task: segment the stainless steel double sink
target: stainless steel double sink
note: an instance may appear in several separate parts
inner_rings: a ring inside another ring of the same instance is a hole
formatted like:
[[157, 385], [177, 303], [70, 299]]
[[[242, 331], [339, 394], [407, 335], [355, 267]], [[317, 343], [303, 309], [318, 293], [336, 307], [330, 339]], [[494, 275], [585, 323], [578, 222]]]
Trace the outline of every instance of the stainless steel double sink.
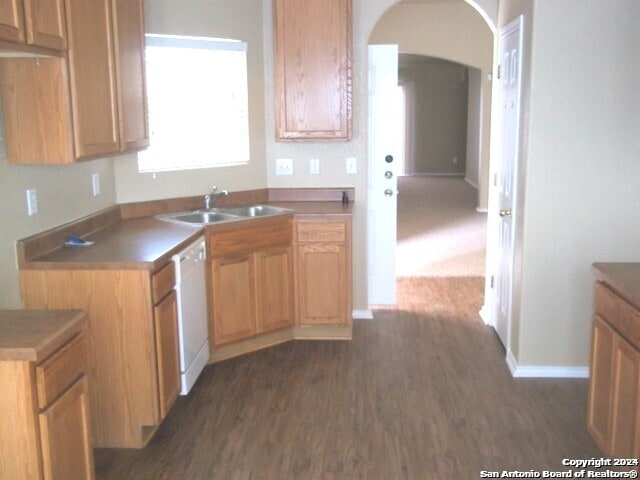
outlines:
[[257, 217], [261, 217], [285, 214], [293, 211], [291, 210], [272, 206], [257, 204], [233, 207], [224, 207], [167, 214], [157, 215], [156, 218], [164, 221], [186, 225], [201, 226], [217, 223], [234, 221]]

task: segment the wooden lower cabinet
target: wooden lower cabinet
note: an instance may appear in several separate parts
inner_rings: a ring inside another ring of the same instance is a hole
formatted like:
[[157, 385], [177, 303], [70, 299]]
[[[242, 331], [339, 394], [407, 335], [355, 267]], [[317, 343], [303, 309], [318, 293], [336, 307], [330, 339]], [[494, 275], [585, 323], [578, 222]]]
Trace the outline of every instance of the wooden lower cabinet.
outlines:
[[615, 336], [613, 358], [611, 402], [610, 437], [610, 456], [618, 458], [640, 458], [640, 352], [619, 336]]
[[91, 419], [94, 447], [140, 448], [146, 445], [179, 394], [179, 367], [177, 337], [177, 311], [174, 291], [175, 277], [172, 262], [168, 264], [154, 273], [144, 270], [21, 270], [20, 275], [23, 300], [26, 308], [39, 309], [82, 309], [88, 312], [89, 362], [91, 369]]
[[[86, 375], [82, 377], [53, 404], [39, 415], [39, 419], [43, 457], [44, 479], [94, 479], [94, 473], [89, 414], [89, 404], [88, 383]], [[77, 448], [68, 448], [74, 444]]]
[[4, 387], [0, 404], [0, 423], [2, 427], [0, 434], [0, 479], [34, 479], [52, 480], [75, 479], [82, 480], [95, 478], [90, 422], [88, 384], [87, 339], [85, 333], [81, 333], [40, 363], [25, 361], [0, 361], [0, 381]]
[[591, 353], [587, 427], [594, 440], [605, 455], [620, 458], [640, 458], [640, 350], [623, 336], [622, 331], [640, 332], [634, 325], [640, 322], [640, 311], [618, 296], [606, 286], [596, 282], [595, 291], [595, 303], [596, 315], [594, 315]]
[[591, 357], [589, 391], [588, 429], [599, 448], [604, 452], [608, 450], [610, 434], [609, 422], [611, 399], [611, 388], [613, 368], [613, 351], [616, 332], [600, 317], [595, 315], [593, 321]]
[[284, 219], [268, 219], [247, 229], [242, 227], [219, 231], [213, 230], [208, 233], [209, 239], [208, 243], [211, 271], [212, 306], [209, 331], [213, 332], [212, 351], [217, 347], [252, 338], [259, 334], [294, 326], [293, 281], [293, 256], [291, 246], [291, 218]]
[[213, 318], [214, 345], [218, 346], [253, 336], [256, 332], [255, 308], [255, 280], [253, 258], [253, 253], [248, 254], [234, 255], [216, 258], [212, 261], [213, 289]]
[[177, 294], [172, 289], [169, 294], [154, 306], [154, 311], [156, 350], [158, 365], [159, 406], [161, 418], [165, 418], [180, 392], [180, 363], [178, 341]]
[[298, 310], [297, 315], [297, 326], [317, 326], [321, 325], [340, 326], [350, 326], [352, 322], [351, 307], [351, 231], [349, 219], [306, 218], [296, 221], [294, 229], [296, 242], [296, 286]]
[[256, 288], [257, 333], [263, 333], [294, 325], [293, 255], [291, 246], [284, 246], [259, 251], [254, 253]]

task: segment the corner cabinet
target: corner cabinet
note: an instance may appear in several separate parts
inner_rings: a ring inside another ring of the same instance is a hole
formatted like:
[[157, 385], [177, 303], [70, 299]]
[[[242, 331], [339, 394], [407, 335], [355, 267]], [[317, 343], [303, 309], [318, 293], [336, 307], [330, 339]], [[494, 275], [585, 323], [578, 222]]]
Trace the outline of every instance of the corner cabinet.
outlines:
[[89, 0], [77, 1], [67, 0], [64, 8], [68, 41], [68, 55], [59, 57], [35, 58], [0, 58], [0, 90], [3, 108], [8, 161], [12, 163], [47, 164], [61, 164], [142, 149], [148, 147], [148, 129], [144, 67], [144, 51], [143, 0]]
[[26, 308], [41, 309], [82, 309], [88, 312], [89, 364], [92, 372], [90, 393], [91, 397], [93, 438], [95, 447], [140, 448], [145, 446], [177, 398], [180, 389], [176, 298], [174, 266], [171, 261], [154, 273], [144, 270], [21, 270], [20, 275], [23, 300]]
[[213, 332], [211, 350], [215, 351], [216, 347], [251, 338], [257, 335], [292, 326], [294, 322], [293, 283], [293, 255], [291, 247], [291, 217], [269, 218], [253, 220], [250, 226], [231, 225], [225, 228], [213, 227], [207, 232], [210, 263], [211, 295], [211, 315], [209, 331]]
[[640, 458], [640, 310], [629, 303], [606, 285], [597, 281], [594, 290], [595, 300], [590, 370], [587, 427], [597, 445], [608, 456], [620, 458]]
[[347, 140], [351, 139], [352, 119], [351, 109], [352, 71], [351, 57], [352, 43], [352, 13], [351, 0], [274, 0], [275, 48], [275, 83], [276, 139], [282, 141], [309, 140]]
[[302, 327], [326, 326], [351, 327], [352, 323], [351, 304], [351, 220], [346, 218], [327, 218], [323, 216], [314, 217], [310, 216], [296, 219], [294, 226], [296, 276], [297, 326]]

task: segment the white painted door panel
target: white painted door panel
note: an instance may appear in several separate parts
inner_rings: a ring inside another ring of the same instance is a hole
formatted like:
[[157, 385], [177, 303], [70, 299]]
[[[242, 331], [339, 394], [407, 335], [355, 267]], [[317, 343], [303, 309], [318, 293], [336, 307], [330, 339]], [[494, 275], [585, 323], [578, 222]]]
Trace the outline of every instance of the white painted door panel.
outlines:
[[494, 327], [506, 349], [510, 351], [510, 333], [512, 310], [513, 275], [514, 253], [514, 217], [516, 213], [516, 201], [515, 188], [517, 177], [519, 150], [520, 117], [521, 69], [522, 35], [522, 18], [521, 16], [499, 31], [500, 79], [501, 134], [499, 166], [495, 179], [498, 199], [498, 233], [493, 306], [494, 317], [493, 321]]
[[400, 126], [397, 121], [398, 45], [370, 45], [368, 49], [369, 61], [369, 126], [368, 201], [368, 296], [370, 305], [394, 305], [396, 301], [396, 273], [395, 268], [396, 256], [397, 204], [397, 182]]

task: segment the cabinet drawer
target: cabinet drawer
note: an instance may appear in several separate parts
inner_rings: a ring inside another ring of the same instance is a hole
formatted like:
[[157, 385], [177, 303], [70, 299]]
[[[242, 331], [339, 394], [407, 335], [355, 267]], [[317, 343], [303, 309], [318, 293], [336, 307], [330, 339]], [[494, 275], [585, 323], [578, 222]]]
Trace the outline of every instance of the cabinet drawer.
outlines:
[[212, 257], [218, 257], [238, 253], [244, 253], [263, 248], [267, 248], [273, 246], [290, 245], [292, 236], [291, 221], [287, 219], [283, 221], [277, 220], [258, 226], [249, 226], [221, 232], [213, 232], [210, 237], [210, 245]]
[[40, 408], [44, 408], [62, 393], [78, 378], [86, 371], [87, 361], [87, 342], [84, 334], [80, 333], [59, 350], [45, 360], [40, 364], [36, 366], [36, 375], [38, 402]]
[[152, 276], [152, 287], [153, 303], [156, 304], [174, 288], [175, 282], [175, 267], [173, 262], [170, 262], [163, 267], [156, 273]]
[[301, 243], [308, 242], [337, 242], [342, 243], [346, 242], [346, 223], [337, 221], [333, 222], [325, 221], [320, 222], [297, 222], [296, 235], [297, 241]]
[[594, 303], [596, 312], [600, 315], [629, 342], [640, 350], [640, 311], [625, 301], [601, 282], [596, 282], [594, 288]]

